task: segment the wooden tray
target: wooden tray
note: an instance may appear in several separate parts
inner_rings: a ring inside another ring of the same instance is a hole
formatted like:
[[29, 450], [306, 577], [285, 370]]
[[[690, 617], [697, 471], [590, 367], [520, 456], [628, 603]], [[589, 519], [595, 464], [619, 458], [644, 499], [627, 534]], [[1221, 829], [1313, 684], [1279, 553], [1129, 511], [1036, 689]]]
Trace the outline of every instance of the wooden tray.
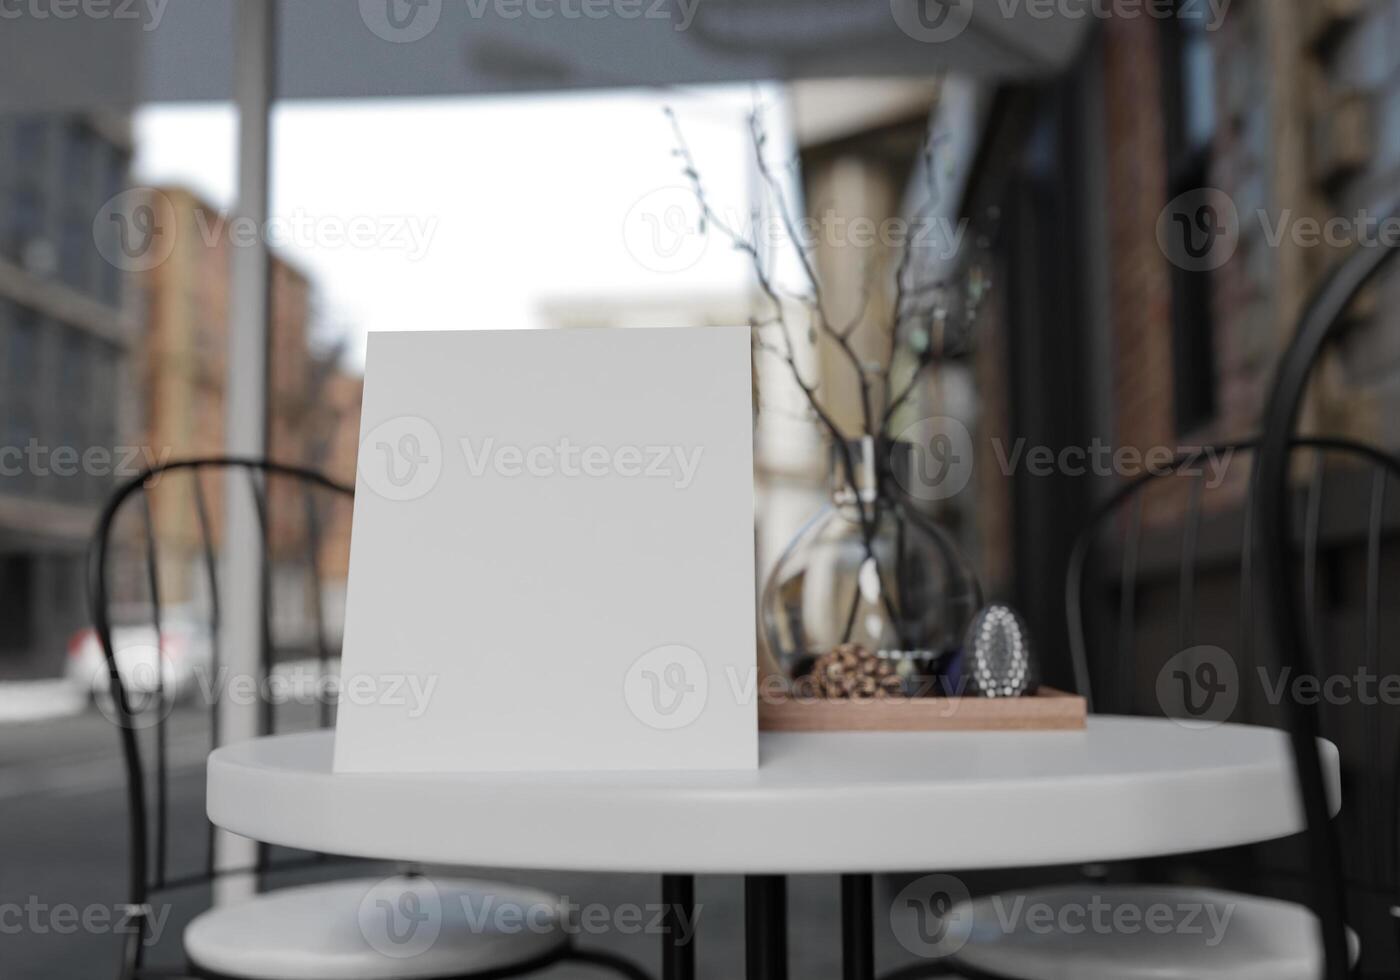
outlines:
[[970, 697], [884, 698], [854, 700], [761, 699], [759, 703], [759, 728], [764, 731], [809, 732], [842, 731], [924, 731], [1079, 730], [1086, 726], [1087, 706], [1083, 697], [1043, 687], [1035, 695], [1018, 698], [991, 699]]

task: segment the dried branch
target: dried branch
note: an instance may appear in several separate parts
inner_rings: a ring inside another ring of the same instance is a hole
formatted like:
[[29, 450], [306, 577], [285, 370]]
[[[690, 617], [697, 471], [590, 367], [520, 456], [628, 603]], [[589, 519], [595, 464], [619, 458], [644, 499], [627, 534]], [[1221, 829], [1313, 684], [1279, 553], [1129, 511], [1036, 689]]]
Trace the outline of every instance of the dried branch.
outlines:
[[664, 111], [670, 121], [676, 142], [675, 154], [683, 161], [683, 173], [689, 180], [701, 212], [701, 232], [711, 225], [721, 231], [736, 248], [750, 257], [760, 289], [773, 307], [772, 322], [779, 326], [784, 345], [781, 355], [791, 371], [794, 379], [818, 418], [838, 444], [845, 445], [847, 437], [822, 406], [816, 395], [816, 383], [809, 383], [804, 377], [796, 359], [796, 351], [783, 302], [764, 265], [756, 243], [734, 229], [718, 214], [710, 204], [692, 154], [673, 110], [667, 106]]
[[867, 256], [864, 272], [861, 278], [861, 291], [854, 314], [850, 320], [840, 331], [843, 337], [850, 338], [866, 316], [873, 294], [873, 283], [875, 278], [873, 274], [874, 259]]
[[785, 233], [797, 254], [802, 271], [811, 289], [812, 299], [809, 305], [814, 314], [819, 330], [832, 339], [855, 370], [860, 391], [864, 432], [873, 433], [873, 413], [869, 380], [863, 364], [850, 341], [850, 332], [839, 331], [832, 324], [822, 297], [821, 285], [802, 238], [797, 229], [787, 197], [768, 164], [765, 153], [767, 138], [760, 113], [756, 108], [748, 117], [759, 175], [775, 205]]
[[[904, 387], [888, 404], [881, 420], [880, 437], [887, 438], [889, 426], [896, 414], [917, 388], [928, 368], [948, 357], [965, 351], [971, 330], [980, 312], [981, 303], [986, 294], [987, 282], [980, 269], [975, 266], [970, 274], [961, 312], [954, 320], [946, 304], [936, 304], [929, 310], [927, 323], [928, 333], [927, 344]], [[956, 330], [950, 334], [950, 325]]]
[[[900, 326], [907, 317], [905, 310], [906, 299], [916, 296], [930, 287], [915, 287], [912, 293], [908, 279], [914, 251], [913, 242], [906, 239], [895, 274], [895, 291], [889, 349], [884, 373], [885, 383], [885, 407], [880, 431], [883, 436], [885, 426], [891, 416], [894, 362], [899, 346]], [[916, 210], [911, 223], [917, 229], [942, 202], [942, 191], [937, 176], [935, 152], [946, 136], [930, 134], [921, 148], [921, 160], [924, 170], [926, 189], [925, 199]], [[940, 282], [931, 285], [941, 290], [944, 284]]]
[[[814, 412], [833, 437], [833, 451], [837, 453], [849, 485], [855, 489], [858, 485], [855, 462], [850, 450], [850, 441], [816, 398], [815, 385], [810, 385], [802, 378], [796, 362], [795, 349], [787, 323], [782, 300], [761, 261], [755, 244], [732, 230], [721, 221], [715, 225], [750, 255], [761, 288], [775, 307], [775, 316], [780, 320], [785, 346], [783, 356]], [[769, 167], [765, 153], [766, 136], [758, 109], [749, 116], [750, 128], [759, 174], [776, 206], [786, 234], [795, 249], [812, 293], [810, 305], [820, 329], [830, 333], [830, 326], [821, 297], [821, 286], [795, 226], [786, 196]], [[705, 196], [694, 161], [674, 113], [668, 106], [667, 110], [677, 142], [678, 152], [685, 164], [685, 171], [696, 191], [703, 218], [714, 213]], [[878, 512], [872, 514], [857, 492], [855, 501], [867, 556], [874, 559], [873, 543], [878, 524]], [[868, 394], [868, 381], [861, 374], [864, 431], [870, 432], [872, 427]], [[847, 340], [843, 338], [839, 341], [858, 368], [859, 363]]]
[[[862, 279], [862, 294], [854, 317], [838, 326], [832, 322], [818, 276], [784, 188], [767, 159], [767, 134], [758, 108], [748, 116], [758, 173], [764, 189], [796, 254], [807, 291], [799, 293], [778, 286], [755, 240], [729, 224], [711, 205], [673, 109], [665, 109], [675, 138], [675, 150], [700, 208], [700, 232], [713, 226], [750, 259], [760, 291], [773, 308], [770, 316], [749, 321], [755, 332], [754, 350], [775, 356], [785, 363], [817, 420], [830, 436], [837, 459], [853, 492], [867, 558], [875, 560], [873, 545], [882, 512], [883, 468], [877, 467], [874, 500], [862, 500], [850, 441], [817, 397], [818, 381], [809, 382], [801, 371], [785, 301], [793, 301], [808, 311], [808, 337], [827, 336], [855, 370], [862, 404], [863, 433], [879, 445], [887, 441], [890, 422], [917, 389], [928, 368], [964, 342], [967, 330], [975, 319], [985, 283], [978, 276], [964, 297], [957, 318], [950, 318], [947, 282], [919, 283], [914, 260], [915, 242], [907, 236], [895, 271], [893, 305], [888, 324], [889, 346], [884, 364], [862, 362], [851, 340], [867, 316], [875, 276], [868, 271]], [[929, 137], [920, 151], [928, 193], [910, 221], [915, 229], [922, 228], [942, 202], [942, 192], [938, 181], [936, 151], [944, 136]], [[902, 330], [912, 325], [927, 332], [926, 342], [906, 383], [896, 394], [893, 373]], [[881, 580], [882, 603], [895, 626], [903, 633], [903, 620], [894, 605], [877, 560], [875, 569]], [[871, 378], [881, 379], [883, 408], [877, 423]], [[782, 343], [777, 346], [757, 336], [759, 329], [776, 327]], [[761, 228], [762, 215], [754, 214], [752, 227]]]

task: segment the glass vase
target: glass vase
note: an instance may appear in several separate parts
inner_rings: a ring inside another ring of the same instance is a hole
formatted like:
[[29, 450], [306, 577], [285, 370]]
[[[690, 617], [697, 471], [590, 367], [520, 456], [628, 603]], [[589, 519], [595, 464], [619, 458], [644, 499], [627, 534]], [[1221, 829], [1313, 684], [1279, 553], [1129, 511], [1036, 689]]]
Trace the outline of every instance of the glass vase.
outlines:
[[868, 438], [833, 448], [830, 476], [831, 501], [800, 530], [776, 563], [763, 589], [760, 616], [769, 650], [790, 680], [801, 683], [820, 657], [850, 643], [894, 663], [906, 695], [937, 694], [937, 678], [947, 658], [958, 649], [971, 618], [981, 606], [980, 587], [950, 536], [901, 492], [895, 470], [910, 465], [911, 446], [897, 441], [879, 448]]

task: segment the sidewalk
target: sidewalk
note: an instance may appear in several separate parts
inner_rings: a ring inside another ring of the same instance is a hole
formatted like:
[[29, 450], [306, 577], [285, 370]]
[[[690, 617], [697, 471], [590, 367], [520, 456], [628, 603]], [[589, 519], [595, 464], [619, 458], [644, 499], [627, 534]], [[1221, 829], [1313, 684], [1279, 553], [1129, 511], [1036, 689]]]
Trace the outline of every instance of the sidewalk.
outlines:
[[65, 678], [52, 679], [0, 681], [0, 724], [32, 722], [75, 715], [83, 711], [87, 702], [86, 694]]

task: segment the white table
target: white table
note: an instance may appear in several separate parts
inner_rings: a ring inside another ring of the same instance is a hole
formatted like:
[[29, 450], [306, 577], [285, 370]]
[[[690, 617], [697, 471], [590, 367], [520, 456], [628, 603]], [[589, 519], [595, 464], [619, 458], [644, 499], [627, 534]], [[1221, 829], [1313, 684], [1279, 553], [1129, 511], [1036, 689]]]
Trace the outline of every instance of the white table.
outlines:
[[[274, 844], [373, 858], [506, 867], [663, 873], [675, 900], [685, 902], [695, 872], [750, 875], [751, 933], [772, 934], [782, 921], [782, 874], [845, 872], [855, 941], [868, 940], [870, 872], [1023, 867], [1165, 855], [1265, 841], [1300, 831], [1304, 826], [1285, 732], [1236, 724], [1196, 730], [1170, 720], [1099, 716], [1080, 732], [764, 734], [759, 771], [717, 773], [593, 773], [333, 774], [331, 732], [266, 737], [217, 749], [208, 760], [208, 813], [215, 825]], [[750, 949], [750, 973], [783, 976], [782, 951], [771, 948]], [[1335, 746], [1319, 744], [1335, 810], [1340, 800], [1339, 764]], [[668, 975], [686, 976], [685, 964], [667, 950]]]

